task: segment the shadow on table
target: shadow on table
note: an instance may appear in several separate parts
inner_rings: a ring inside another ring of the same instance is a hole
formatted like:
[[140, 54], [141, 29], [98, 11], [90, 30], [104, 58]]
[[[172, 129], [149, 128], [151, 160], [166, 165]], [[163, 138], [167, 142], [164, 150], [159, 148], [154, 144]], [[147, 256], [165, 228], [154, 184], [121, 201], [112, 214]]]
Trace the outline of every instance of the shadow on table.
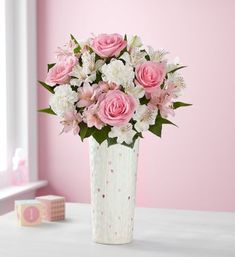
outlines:
[[122, 245], [124, 246], [128, 246], [126, 247], [130, 249], [133, 248], [137, 250], [150, 251], [156, 252], [154, 251], [159, 251], [161, 247], [162, 248], [163, 248], [163, 244], [162, 246], [161, 244], [154, 241], [144, 240], [134, 240], [133, 242], [127, 245]]

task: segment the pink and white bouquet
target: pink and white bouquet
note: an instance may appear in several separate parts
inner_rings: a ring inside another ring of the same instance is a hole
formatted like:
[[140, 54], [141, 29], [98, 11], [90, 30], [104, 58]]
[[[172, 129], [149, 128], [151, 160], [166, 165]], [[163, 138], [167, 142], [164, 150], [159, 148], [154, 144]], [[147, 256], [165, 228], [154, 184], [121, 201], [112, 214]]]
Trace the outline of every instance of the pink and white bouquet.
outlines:
[[174, 115], [174, 110], [182, 106], [191, 105], [183, 102], [176, 101], [181, 91], [185, 86], [183, 78], [178, 71], [184, 67], [177, 62], [169, 63], [166, 58], [167, 52], [163, 50], [155, 50], [149, 46], [144, 46], [138, 36], [129, 37], [116, 34], [101, 34], [84, 42], [78, 42], [71, 34], [71, 40], [63, 47], [57, 49], [56, 56], [56, 63], [48, 64], [48, 73], [45, 82], [38, 81], [41, 85], [52, 93], [50, 100], [49, 107], [40, 111], [59, 116], [63, 128], [62, 132], [72, 131], [83, 139], [91, 136], [100, 144], [106, 139], [109, 145], [117, 143], [132, 147], [137, 138], [142, 137], [142, 133], [148, 130], [161, 138], [162, 124], [174, 124], [166, 118], [170, 115]]

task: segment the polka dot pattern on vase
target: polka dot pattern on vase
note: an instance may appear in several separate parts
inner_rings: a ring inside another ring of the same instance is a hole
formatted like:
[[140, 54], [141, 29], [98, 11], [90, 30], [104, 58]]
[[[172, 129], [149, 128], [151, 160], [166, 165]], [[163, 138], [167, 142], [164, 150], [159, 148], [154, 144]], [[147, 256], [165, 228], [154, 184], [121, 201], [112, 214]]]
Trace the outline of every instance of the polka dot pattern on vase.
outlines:
[[95, 141], [91, 139], [90, 142], [90, 158], [91, 178], [91, 198], [92, 208], [96, 211], [92, 212], [93, 236], [94, 241], [109, 244], [118, 244], [130, 242], [132, 240], [133, 232], [135, 198], [136, 176], [138, 157], [138, 139], [135, 145], [134, 149], [121, 145], [113, 145], [108, 148], [106, 140], [100, 145]]

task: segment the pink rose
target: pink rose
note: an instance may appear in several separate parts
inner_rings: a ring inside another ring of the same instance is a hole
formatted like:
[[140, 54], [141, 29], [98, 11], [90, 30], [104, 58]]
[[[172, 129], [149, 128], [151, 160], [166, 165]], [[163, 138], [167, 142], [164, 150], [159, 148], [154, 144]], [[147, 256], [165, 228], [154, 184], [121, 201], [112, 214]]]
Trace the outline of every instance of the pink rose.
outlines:
[[149, 93], [153, 92], [156, 88], [160, 87], [165, 77], [166, 73], [166, 66], [164, 63], [160, 63], [151, 61], [147, 61], [143, 63], [136, 66], [135, 74], [137, 80], [136, 80], [139, 85], [143, 86], [146, 92]]
[[57, 84], [65, 84], [69, 82], [70, 77], [69, 73], [71, 72], [73, 68], [77, 63], [77, 58], [73, 56], [69, 56], [66, 58], [62, 59], [54, 66], [50, 69], [47, 75], [46, 82], [48, 84], [52, 86], [56, 85]]
[[109, 125], [116, 126], [121, 126], [127, 124], [132, 117], [136, 109], [137, 105], [137, 103], [134, 97], [130, 95], [128, 95], [119, 90], [111, 90], [101, 95], [98, 100], [100, 104], [99, 105], [98, 114], [101, 120], [105, 123]]
[[91, 46], [95, 53], [101, 57], [105, 58], [107, 57], [118, 56], [122, 50], [126, 47], [127, 43], [122, 37], [121, 35], [117, 34], [101, 34], [99, 35], [93, 39], [92, 46]]

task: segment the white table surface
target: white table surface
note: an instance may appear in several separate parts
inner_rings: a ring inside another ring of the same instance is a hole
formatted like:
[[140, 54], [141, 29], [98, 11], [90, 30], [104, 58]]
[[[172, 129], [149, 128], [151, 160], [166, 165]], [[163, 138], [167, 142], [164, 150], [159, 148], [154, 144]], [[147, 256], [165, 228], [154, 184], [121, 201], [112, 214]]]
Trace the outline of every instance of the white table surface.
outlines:
[[173, 210], [136, 208], [134, 240], [131, 244], [123, 245], [104, 245], [93, 243], [91, 239], [90, 206], [85, 204], [67, 204], [66, 209], [67, 220], [60, 222], [45, 223], [40, 226], [34, 227], [18, 227], [15, 212], [0, 216], [0, 257], [143, 257], [148, 257], [152, 256], [157, 257], [189, 257], [193, 256], [202, 257], [235, 257], [235, 213], [208, 212]]

